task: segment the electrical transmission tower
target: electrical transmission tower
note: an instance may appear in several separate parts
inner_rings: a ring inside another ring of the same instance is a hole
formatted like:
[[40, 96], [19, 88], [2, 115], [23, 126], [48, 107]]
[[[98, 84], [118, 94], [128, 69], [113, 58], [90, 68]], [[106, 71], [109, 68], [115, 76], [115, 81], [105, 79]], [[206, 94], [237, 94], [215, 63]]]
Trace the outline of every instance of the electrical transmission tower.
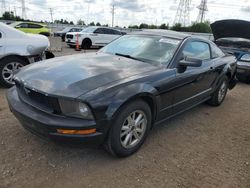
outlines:
[[51, 8], [49, 8], [50, 12], [51, 20], [52, 24], [54, 22], [53, 17], [53, 9]]
[[22, 18], [25, 19], [26, 19], [26, 13], [25, 0], [21, 0], [22, 6]]
[[5, 0], [1, 0], [1, 15], [3, 15], [6, 10], [6, 5]]
[[208, 12], [207, 1], [208, 0], [201, 0], [201, 4], [197, 7], [199, 10], [199, 14], [197, 18], [197, 22], [200, 23], [202, 23], [205, 19], [205, 14], [207, 10]]
[[190, 8], [191, 0], [179, 0], [179, 3], [175, 18], [174, 23], [174, 24], [179, 23], [183, 26], [186, 26], [190, 24]]

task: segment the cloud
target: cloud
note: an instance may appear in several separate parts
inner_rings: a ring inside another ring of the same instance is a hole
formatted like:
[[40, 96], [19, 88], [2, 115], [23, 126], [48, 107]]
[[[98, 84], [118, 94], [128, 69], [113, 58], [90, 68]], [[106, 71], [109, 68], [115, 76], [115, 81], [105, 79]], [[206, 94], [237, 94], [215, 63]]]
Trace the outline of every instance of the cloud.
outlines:
[[250, 11], [250, 6], [244, 6], [246, 7], [242, 7], [241, 10], [241, 11], [249, 13]]
[[128, 1], [120, 0], [116, 0], [115, 2], [114, 0], [114, 4], [117, 8], [118, 7], [122, 9], [125, 9], [130, 11], [141, 12], [145, 10], [146, 6], [144, 4], [140, 4], [137, 0], [126, 0]]

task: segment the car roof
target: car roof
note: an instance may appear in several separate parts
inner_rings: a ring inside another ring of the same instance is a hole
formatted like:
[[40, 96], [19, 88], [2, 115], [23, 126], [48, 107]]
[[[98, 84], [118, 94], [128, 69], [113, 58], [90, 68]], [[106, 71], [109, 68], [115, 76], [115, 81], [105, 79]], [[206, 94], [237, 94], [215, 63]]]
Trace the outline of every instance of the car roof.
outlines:
[[21, 21], [16, 21], [18, 22], [11, 23], [15, 25], [23, 23], [31, 24], [35, 24], [43, 26], [46, 26], [46, 24], [37, 22]]
[[174, 31], [159, 29], [145, 29], [141, 31], [137, 31], [129, 33], [131, 35], [148, 35], [159, 36], [173, 38], [182, 40], [188, 37], [191, 37], [191, 35], [178, 32]]

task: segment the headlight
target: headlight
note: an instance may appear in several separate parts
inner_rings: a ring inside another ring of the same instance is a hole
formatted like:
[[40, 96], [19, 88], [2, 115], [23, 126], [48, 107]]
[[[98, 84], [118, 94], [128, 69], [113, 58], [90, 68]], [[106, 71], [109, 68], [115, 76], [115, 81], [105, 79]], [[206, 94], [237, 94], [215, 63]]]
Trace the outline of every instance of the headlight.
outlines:
[[59, 99], [59, 103], [61, 108], [62, 113], [67, 116], [80, 118], [84, 119], [88, 119], [92, 120], [93, 118], [93, 117], [92, 113], [90, 109], [86, 104], [79, 102], [74, 101], [64, 100]]
[[240, 60], [241, 61], [243, 61], [250, 62], [250, 54], [246, 54], [242, 56]]

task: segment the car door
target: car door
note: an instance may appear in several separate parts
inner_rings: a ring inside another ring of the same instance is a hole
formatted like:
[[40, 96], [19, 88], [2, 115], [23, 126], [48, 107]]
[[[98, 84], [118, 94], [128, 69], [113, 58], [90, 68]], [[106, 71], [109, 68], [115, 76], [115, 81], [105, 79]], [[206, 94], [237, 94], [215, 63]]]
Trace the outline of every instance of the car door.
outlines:
[[37, 24], [29, 23], [28, 26], [28, 30], [27, 28], [28, 32], [28, 33], [39, 34], [42, 30], [43, 26]]
[[122, 35], [121, 32], [118, 31], [113, 29], [110, 29], [110, 34], [109, 38], [110, 36], [110, 41], [108, 42], [110, 42], [118, 38]]
[[106, 44], [106, 40], [105, 36], [106, 37], [104, 33], [104, 28], [97, 28], [93, 33], [92, 35], [91, 33], [91, 37], [92, 43], [93, 45], [102, 46]]
[[212, 89], [212, 84], [216, 78], [216, 73], [214, 70], [214, 63], [211, 57], [211, 49], [210, 44], [201, 40], [190, 40], [185, 44], [183, 49], [181, 52], [184, 58], [186, 57], [198, 59], [202, 60], [202, 63], [201, 67], [186, 67], [185, 71], [180, 71], [180, 67], [176, 63], [176, 86], [174, 96], [173, 113], [175, 114], [185, 110], [205, 100], [210, 96]]
[[3, 54], [4, 56], [5, 50], [5, 36], [3, 32], [1, 30], [0, 33], [0, 59]]

